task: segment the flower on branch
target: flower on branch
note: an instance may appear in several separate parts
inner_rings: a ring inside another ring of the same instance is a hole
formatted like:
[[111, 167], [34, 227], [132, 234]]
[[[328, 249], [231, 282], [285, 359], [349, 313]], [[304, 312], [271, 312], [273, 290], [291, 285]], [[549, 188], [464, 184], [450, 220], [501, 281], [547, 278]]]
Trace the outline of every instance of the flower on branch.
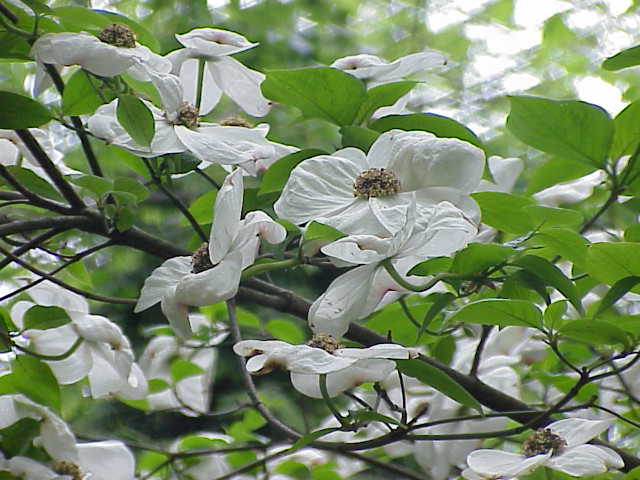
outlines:
[[173, 73], [179, 75], [185, 87], [185, 100], [196, 104], [199, 64], [200, 58], [205, 62], [202, 87], [203, 96], [200, 110], [203, 115], [208, 113], [217, 105], [223, 92], [226, 94], [248, 114], [257, 117], [265, 116], [271, 110], [271, 103], [261, 94], [260, 85], [265, 78], [264, 74], [250, 69], [229, 56], [257, 46], [259, 44], [249, 42], [245, 37], [233, 32], [208, 28], [199, 28], [182, 35], [176, 35], [177, 40], [186, 48], [172, 52], [166, 56], [173, 64]]
[[484, 153], [477, 147], [457, 139], [436, 137], [428, 132], [392, 130], [383, 134], [375, 141], [367, 155], [355, 148], [342, 149], [331, 155], [322, 155], [305, 160], [293, 170], [281, 196], [274, 206], [278, 216], [299, 225], [313, 220], [329, 225], [347, 234], [361, 234], [391, 236], [401, 229], [410, 204], [415, 201], [418, 229], [423, 229], [433, 215], [435, 206], [443, 200], [458, 206], [474, 223], [479, 223], [479, 210], [475, 202], [468, 196], [479, 184], [484, 166]]
[[237, 170], [227, 176], [216, 198], [213, 223], [208, 244], [204, 244], [192, 257], [175, 257], [166, 261], [147, 278], [134, 312], [140, 312], [159, 302], [163, 312], [178, 335], [184, 338], [190, 337], [192, 332], [188, 317], [188, 307], [210, 305], [232, 298], [237, 293], [242, 270], [254, 263], [259, 247], [261, 238], [272, 244], [283, 242], [286, 236], [286, 230], [262, 211], [248, 212], [241, 221], [243, 189], [242, 170]]

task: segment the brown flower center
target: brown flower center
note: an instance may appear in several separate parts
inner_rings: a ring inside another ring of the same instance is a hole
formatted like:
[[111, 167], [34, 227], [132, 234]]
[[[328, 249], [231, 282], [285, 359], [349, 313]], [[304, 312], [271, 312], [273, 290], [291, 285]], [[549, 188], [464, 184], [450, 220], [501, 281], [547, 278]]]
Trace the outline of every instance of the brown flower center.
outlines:
[[79, 466], [72, 462], [66, 461], [58, 461], [54, 463], [53, 468], [54, 471], [62, 475], [67, 475], [71, 476], [75, 480], [82, 480], [87, 477], [85, 477]]
[[318, 334], [313, 336], [311, 340], [306, 344], [312, 347], [319, 348], [323, 349], [329, 353], [334, 353], [338, 349], [344, 347], [333, 336], [326, 334]]
[[226, 126], [235, 126], [248, 128], [252, 128], [254, 126], [244, 118], [237, 116], [230, 116], [221, 121], [219, 125]]
[[102, 42], [118, 47], [131, 48], [136, 47], [136, 37], [134, 33], [127, 25], [114, 23], [110, 24], [101, 31], [98, 37]]
[[547, 428], [548, 429], [539, 429], [528, 437], [523, 444], [522, 447], [523, 454], [528, 457], [546, 453], [551, 451], [555, 454], [560, 453], [567, 444], [565, 440]]
[[353, 191], [355, 197], [366, 199], [373, 197], [381, 197], [393, 195], [399, 192], [400, 188], [400, 182], [396, 175], [390, 170], [382, 168], [372, 168], [361, 173], [356, 179], [353, 184]]
[[199, 110], [196, 108], [185, 102], [178, 108], [177, 112], [177, 117], [173, 123], [185, 126], [191, 129], [199, 127]]
[[192, 258], [192, 273], [199, 273], [213, 268], [213, 265], [210, 259], [208, 247], [209, 245], [206, 241], [193, 253]]

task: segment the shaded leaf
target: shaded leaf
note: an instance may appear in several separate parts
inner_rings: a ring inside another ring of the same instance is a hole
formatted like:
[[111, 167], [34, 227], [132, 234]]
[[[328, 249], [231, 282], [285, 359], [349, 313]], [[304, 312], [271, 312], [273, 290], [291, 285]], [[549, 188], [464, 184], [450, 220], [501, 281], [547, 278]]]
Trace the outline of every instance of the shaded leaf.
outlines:
[[142, 146], [149, 146], [155, 134], [155, 124], [152, 113], [148, 107], [137, 97], [133, 95], [120, 95], [118, 98], [117, 110], [116, 112], [118, 121], [136, 143]]
[[542, 314], [538, 308], [533, 304], [527, 301], [519, 300], [492, 298], [494, 299], [483, 299], [466, 305], [459, 310], [448, 319], [450, 323], [464, 322], [488, 325], [496, 325], [501, 327], [508, 326], [523, 326], [535, 328], [540, 328], [542, 324]]
[[24, 129], [38, 127], [45, 124], [50, 121], [52, 117], [50, 112], [42, 105], [38, 102], [30, 98], [10, 92], [0, 91], [0, 128], [5, 129]]

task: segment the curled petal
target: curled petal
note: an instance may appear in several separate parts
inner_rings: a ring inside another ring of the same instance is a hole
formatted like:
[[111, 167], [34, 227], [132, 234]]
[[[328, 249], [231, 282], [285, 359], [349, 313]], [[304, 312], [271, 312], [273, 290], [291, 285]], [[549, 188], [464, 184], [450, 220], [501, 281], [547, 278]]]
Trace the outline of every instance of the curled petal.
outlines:
[[152, 272], [150, 276], [146, 279], [134, 311], [136, 313], [143, 311], [162, 300], [168, 292], [174, 288], [180, 281], [185, 276], [192, 271], [191, 257], [183, 256], [185, 257], [175, 257], [166, 261]]
[[231, 248], [240, 228], [240, 220], [243, 198], [243, 179], [241, 170], [236, 170], [227, 176], [217, 195], [214, 208], [214, 218], [209, 240], [209, 250], [210, 260], [214, 265], [218, 263], [227, 255]]
[[185, 34], [176, 34], [176, 38], [180, 43], [186, 47], [197, 51], [199, 55], [215, 57], [235, 54], [257, 46], [259, 43], [251, 43], [243, 36], [234, 32], [224, 30], [207, 28], [196, 28]]

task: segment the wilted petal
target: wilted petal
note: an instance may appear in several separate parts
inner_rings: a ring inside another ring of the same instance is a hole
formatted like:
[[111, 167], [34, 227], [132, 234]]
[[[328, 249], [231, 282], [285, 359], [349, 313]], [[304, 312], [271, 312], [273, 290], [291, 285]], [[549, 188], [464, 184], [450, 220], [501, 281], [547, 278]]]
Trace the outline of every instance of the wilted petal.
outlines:
[[106, 441], [78, 444], [77, 448], [79, 455], [79, 461], [84, 472], [91, 473], [91, 480], [130, 480], [134, 477], [135, 461], [131, 452], [122, 442], [110, 440]]

